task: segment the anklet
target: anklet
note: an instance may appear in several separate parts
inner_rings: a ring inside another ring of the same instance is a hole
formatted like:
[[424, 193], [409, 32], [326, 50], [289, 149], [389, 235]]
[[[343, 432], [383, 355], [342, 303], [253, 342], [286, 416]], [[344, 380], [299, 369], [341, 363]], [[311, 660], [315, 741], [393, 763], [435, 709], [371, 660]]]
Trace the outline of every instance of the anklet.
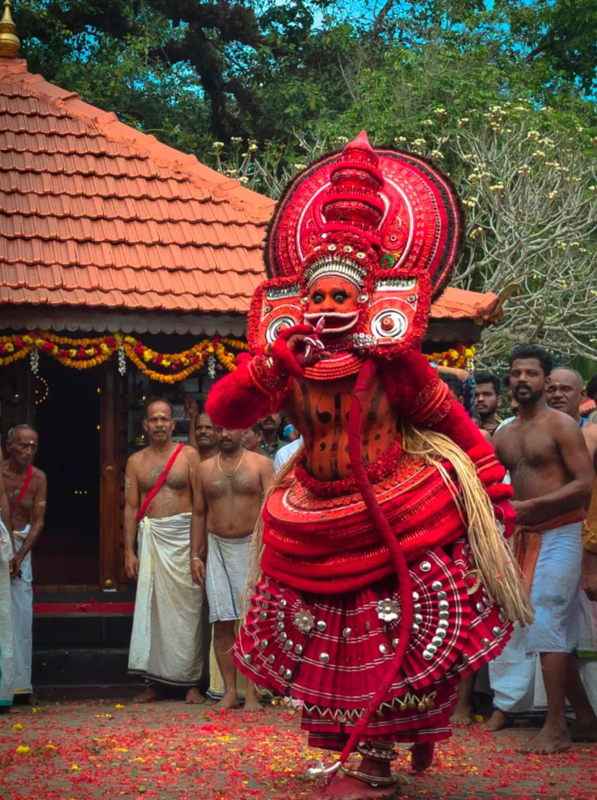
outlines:
[[342, 768], [346, 776], [352, 777], [365, 783], [374, 788], [385, 786], [395, 785], [397, 781], [393, 776], [377, 776], [369, 775], [361, 771], [347, 768], [343, 766]]
[[357, 749], [358, 751], [363, 757], [385, 762], [391, 762], [397, 758], [397, 753], [395, 752], [393, 743], [364, 742], [358, 744]]

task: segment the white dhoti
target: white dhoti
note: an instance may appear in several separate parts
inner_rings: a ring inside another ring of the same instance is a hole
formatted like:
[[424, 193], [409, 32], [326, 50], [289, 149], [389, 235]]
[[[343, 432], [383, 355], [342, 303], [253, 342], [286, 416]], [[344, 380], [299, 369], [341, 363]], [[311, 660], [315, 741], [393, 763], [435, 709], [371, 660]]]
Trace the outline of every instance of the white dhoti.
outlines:
[[[15, 677], [14, 694], [32, 694], [31, 672], [32, 658], [32, 625], [33, 619], [32, 610], [33, 600], [31, 554], [29, 551], [21, 563], [21, 577], [13, 579], [11, 583], [12, 613], [14, 635], [15, 657]], [[29, 524], [23, 530], [13, 533], [16, 551], [19, 552], [23, 545], [30, 529]]]
[[163, 683], [184, 686], [195, 686], [202, 676], [203, 659], [201, 629], [203, 590], [193, 583], [190, 570], [190, 512], [163, 518], [144, 518], [138, 526], [138, 540], [139, 571], [129, 658], [129, 671]]
[[11, 590], [11, 581], [9, 567], [9, 563], [12, 556], [12, 548], [9, 532], [0, 520], [0, 706], [11, 706], [14, 692], [15, 667], [14, 654], [14, 639], [12, 617]]
[[[596, 611], [586, 608], [597, 604], [584, 603], [580, 588], [581, 548], [581, 523], [574, 523], [541, 534], [541, 546], [531, 587], [531, 600], [536, 610], [536, 619], [532, 625], [524, 629], [515, 624], [513, 635], [501, 654], [489, 664], [490, 684], [495, 694], [494, 706], [505, 713], [514, 715], [546, 709], [546, 697], [541, 672], [539, 652], [572, 652], [576, 649], [589, 646], [590, 621], [586, 617]], [[592, 705], [597, 710], [597, 693], [592, 670], [581, 667], [580, 672]]]
[[239, 538], [226, 538], [209, 532], [208, 537], [208, 549], [206, 569], [206, 588], [210, 611], [210, 622], [228, 621], [239, 620], [242, 616], [242, 598], [245, 585], [248, 566], [250, 542], [252, 534]]

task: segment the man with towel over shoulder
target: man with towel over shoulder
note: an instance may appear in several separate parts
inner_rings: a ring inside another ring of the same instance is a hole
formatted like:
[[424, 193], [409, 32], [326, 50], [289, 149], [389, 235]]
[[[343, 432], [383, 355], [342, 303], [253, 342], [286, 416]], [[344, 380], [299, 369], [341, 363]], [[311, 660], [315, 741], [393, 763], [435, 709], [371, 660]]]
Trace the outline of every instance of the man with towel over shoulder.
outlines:
[[[220, 453], [200, 464], [201, 511], [202, 524], [193, 529], [191, 540], [191, 568], [195, 582], [201, 587], [205, 579], [210, 611], [210, 622], [214, 623], [214, 650], [225, 686], [224, 697], [212, 707], [214, 711], [239, 707], [236, 686], [236, 669], [233, 663], [232, 650], [235, 639], [235, 623], [243, 617], [242, 600], [247, 574], [251, 538], [260, 513], [261, 505], [273, 473], [273, 459], [245, 449], [241, 444], [242, 431], [222, 429], [220, 439]], [[261, 711], [254, 684], [248, 681], [244, 707], [246, 711]]]
[[[198, 483], [199, 455], [193, 447], [173, 442], [172, 437], [175, 425], [172, 406], [167, 400], [159, 399], [148, 402], [143, 427], [149, 438], [149, 446], [131, 456], [126, 466], [124, 527], [125, 547], [125, 566], [128, 577], [138, 581], [129, 660], [129, 672], [143, 676], [148, 684], [146, 690], [133, 700], [139, 704], [163, 699], [166, 686], [186, 688], [186, 703], [203, 703], [204, 699], [197, 688], [202, 672], [203, 657], [201, 632], [202, 590], [193, 582], [189, 566], [191, 534], [199, 523], [202, 493]], [[139, 555], [134, 550], [136, 536]]]

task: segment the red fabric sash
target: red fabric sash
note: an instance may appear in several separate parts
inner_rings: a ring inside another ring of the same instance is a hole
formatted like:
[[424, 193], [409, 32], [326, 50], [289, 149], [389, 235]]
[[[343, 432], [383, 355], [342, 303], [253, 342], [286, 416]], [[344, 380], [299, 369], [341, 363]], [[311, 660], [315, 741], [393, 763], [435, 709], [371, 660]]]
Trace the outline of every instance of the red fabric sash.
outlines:
[[33, 473], [33, 468], [30, 463], [27, 467], [27, 472], [24, 484], [18, 497], [14, 503], [11, 508], [11, 513], [13, 513], [17, 510], [25, 495], [30, 485]]
[[162, 487], [167, 477], [179, 454], [185, 445], [181, 442], [175, 450], [162, 473], [154, 486], [146, 497], [137, 515], [137, 522], [140, 522], [143, 518], [148, 507]]

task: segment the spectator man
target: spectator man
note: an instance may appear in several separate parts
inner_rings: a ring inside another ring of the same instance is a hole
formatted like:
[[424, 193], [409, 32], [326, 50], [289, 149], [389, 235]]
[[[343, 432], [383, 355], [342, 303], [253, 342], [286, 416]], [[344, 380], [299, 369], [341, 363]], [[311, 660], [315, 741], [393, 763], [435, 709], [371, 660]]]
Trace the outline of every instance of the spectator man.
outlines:
[[[510, 387], [519, 406], [518, 417], [495, 434], [493, 441], [498, 457], [509, 471], [515, 498], [513, 505], [518, 517], [514, 548], [537, 616], [533, 624], [522, 631], [525, 651], [539, 654], [544, 679], [548, 710], [543, 728], [525, 748], [526, 752], [547, 754], [569, 749], [571, 737], [565, 722], [565, 702], [567, 696], [576, 713], [578, 729], [597, 730], [597, 722], [579, 676], [574, 652], [578, 639], [578, 619], [581, 554], [581, 524], [592, 487], [592, 465], [580, 428], [573, 420], [547, 406], [545, 392], [547, 379], [552, 369], [551, 356], [543, 349], [533, 345], [515, 347], [510, 358]], [[490, 721], [489, 729], [499, 730], [498, 720]]]
[[497, 409], [501, 406], [502, 402], [500, 394], [501, 382], [499, 378], [488, 370], [484, 371], [479, 371], [474, 373], [475, 385], [475, 410], [481, 420], [481, 430], [487, 431], [492, 436], [500, 423], [497, 413]]
[[219, 435], [221, 429], [214, 426], [209, 415], [204, 412], [199, 413], [197, 401], [193, 398], [187, 395], [184, 400], [185, 411], [189, 417], [189, 431], [188, 444], [197, 450], [202, 461], [215, 455], [219, 449]]
[[6, 446], [9, 456], [1, 469], [11, 511], [15, 557], [11, 590], [13, 626], [15, 641], [15, 698], [20, 697], [30, 705], [36, 705], [37, 701], [33, 694], [31, 679], [32, 653], [33, 594], [32, 581], [31, 552], [43, 529], [47, 494], [46, 474], [32, 464], [39, 445], [38, 433], [26, 423], [12, 428], [9, 432]]
[[[222, 429], [219, 455], [201, 463], [199, 471], [200, 497], [197, 509], [199, 524], [193, 528], [191, 538], [191, 569], [195, 583], [201, 587], [205, 580], [210, 610], [210, 620], [214, 625], [214, 650], [225, 686], [223, 699], [213, 706], [214, 710], [237, 708], [236, 669], [233, 663], [231, 652], [235, 637], [235, 624], [242, 616], [242, 599], [248, 568], [250, 540], [259, 515], [263, 498], [273, 474], [273, 460], [242, 448], [240, 431]], [[261, 711], [254, 684], [247, 682], [245, 711]]]
[[582, 376], [576, 370], [566, 367], [558, 367], [551, 373], [546, 390], [547, 403], [552, 408], [559, 410], [574, 419], [581, 429], [590, 455], [595, 466], [597, 466], [597, 425], [580, 416], [580, 407], [587, 397]]
[[11, 585], [11, 576], [16, 575], [15, 566], [15, 551], [12, 533], [12, 526], [9, 503], [4, 484], [2, 453], [0, 449], [0, 602], [0, 714], [9, 713], [12, 705], [14, 690], [15, 669], [14, 650], [14, 640], [12, 618]]
[[262, 454], [262, 446], [264, 439], [264, 432], [262, 423], [259, 421], [250, 428], [244, 430], [242, 436], [242, 445], [246, 450], [260, 454]]
[[[595, 403], [597, 403], [597, 374], [594, 374], [589, 380], [586, 387], [586, 391], [587, 397], [591, 399]], [[593, 423], [597, 423], [597, 410], [591, 412], [588, 417], [588, 420]]]
[[278, 450], [282, 448], [286, 443], [283, 439], [279, 438], [278, 433], [281, 421], [281, 415], [278, 413], [272, 413], [261, 420], [263, 431], [263, 441], [261, 447], [261, 454], [272, 459], [274, 459]]
[[[203, 591], [193, 582], [189, 567], [191, 535], [200, 523], [201, 495], [198, 479], [200, 459], [195, 448], [171, 441], [175, 425], [171, 403], [162, 399], [151, 401], [147, 406], [143, 426], [149, 438], [149, 446], [131, 456], [126, 466], [124, 527], [125, 545], [125, 567], [129, 579], [138, 579], [129, 661], [129, 671], [143, 676], [148, 682], [147, 689], [133, 701], [145, 704], [164, 698], [164, 685], [187, 688], [186, 703], [205, 702], [196, 685], [202, 676], [202, 650], [201, 623]], [[134, 550], [136, 535], [138, 539], [138, 559]]]

